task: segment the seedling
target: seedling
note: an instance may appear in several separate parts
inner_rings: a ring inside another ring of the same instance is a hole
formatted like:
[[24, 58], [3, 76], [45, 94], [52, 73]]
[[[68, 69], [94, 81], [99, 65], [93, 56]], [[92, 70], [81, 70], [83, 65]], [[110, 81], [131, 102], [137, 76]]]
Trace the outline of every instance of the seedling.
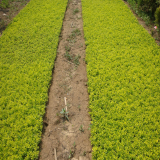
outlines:
[[72, 33], [69, 37], [69, 39], [73, 39], [77, 36], [76, 35], [73, 31]]
[[92, 126], [92, 124], [90, 124], [88, 130], [90, 130]]
[[68, 113], [64, 107], [60, 113], [62, 116], [63, 114], [63, 117], [67, 119], [68, 120], [69, 120], [68, 115], [69, 111]]
[[83, 44], [81, 42], [81, 46], [80, 44], [79, 48], [83, 47]]
[[0, 28], [3, 28], [5, 26], [5, 22], [6, 21], [2, 20], [0, 22]]
[[73, 12], [74, 15], [79, 12], [79, 9], [77, 7]]
[[68, 53], [71, 49], [71, 47], [67, 46], [65, 46], [66, 53], [67, 51]]
[[71, 43], [75, 43], [76, 41], [77, 40], [73, 39], [70, 35], [69, 38], [66, 40]]
[[81, 33], [79, 29], [74, 29], [76, 30], [72, 31], [72, 34], [76, 34], [77, 36], [81, 35]]
[[82, 57], [79, 55], [75, 57], [74, 59], [74, 63], [77, 67], [79, 64], [79, 59]]
[[81, 132], [84, 132], [83, 125], [81, 125], [79, 129]]
[[73, 152], [70, 148], [70, 153], [68, 158], [71, 159], [73, 157], [74, 151]]
[[66, 57], [68, 61], [71, 61], [73, 58], [73, 56], [67, 52], [66, 52], [64, 56]]
[[83, 156], [86, 156], [86, 151], [84, 151], [83, 154]]
[[78, 105], [79, 112], [81, 110], [80, 107], [82, 106]]
[[152, 29], [151, 31], [151, 35], [153, 36], [154, 35], [154, 31]]

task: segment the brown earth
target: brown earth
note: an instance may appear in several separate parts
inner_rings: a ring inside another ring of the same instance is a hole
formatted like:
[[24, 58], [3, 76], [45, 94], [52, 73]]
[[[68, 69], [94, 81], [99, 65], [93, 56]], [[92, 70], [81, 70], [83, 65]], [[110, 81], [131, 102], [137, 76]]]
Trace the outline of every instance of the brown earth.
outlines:
[[[73, 0], [68, 2], [68, 5], [63, 23], [63, 26], [61, 34], [58, 48], [57, 53], [57, 58], [55, 62], [55, 67], [53, 73], [52, 85], [51, 85], [49, 93], [49, 101], [46, 110], [46, 114], [44, 118], [44, 132], [42, 136], [42, 142], [40, 146], [40, 153], [39, 160], [55, 160], [55, 148], [56, 150], [56, 155], [58, 160], [65, 160], [69, 159], [82, 160], [91, 160], [91, 144], [89, 139], [90, 137], [90, 131], [89, 127], [91, 119], [88, 113], [88, 105], [89, 96], [87, 90], [87, 79], [85, 59], [85, 44], [83, 30], [83, 25], [81, 7], [81, 0]], [[67, 107], [69, 121], [60, 112]], [[66, 98], [66, 106], [65, 103], [65, 96]]]
[[[2, 31], [4, 31], [8, 25], [13, 19], [20, 11], [22, 9], [23, 9], [30, 0], [18, 0], [20, 1], [9, 2], [9, 6], [8, 8], [4, 8], [0, 7], [0, 38], [2, 34]], [[0, 4], [1, 4], [1, 0], [0, 0]]]

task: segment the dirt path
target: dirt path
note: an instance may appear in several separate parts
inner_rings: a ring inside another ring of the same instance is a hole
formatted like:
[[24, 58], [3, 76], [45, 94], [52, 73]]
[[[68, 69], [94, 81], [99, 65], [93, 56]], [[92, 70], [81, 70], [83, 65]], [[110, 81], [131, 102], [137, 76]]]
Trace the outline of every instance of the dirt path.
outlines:
[[[65, 160], [69, 159], [80, 160], [91, 160], [91, 146], [89, 138], [90, 138], [90, 132], [89, 128], [90, 122], [90, 117], [88, 113], [88, 102], [89, 98], [87, 90], [87, 80], [85, 60], [85, 43], [83, 33], [83, 25], [81, 7], [81, 0], [73, 0], [69, 1], [64, 20], [63, 25], [61, 36], [58, 48], [57, 58], [55, 63], [55, 67], [53, 73], [53, 79], [49, 94], [49, 101], [46, 110], [46, 114], [44, 120], [45, 127], [44, 128], [44, 132], [42, 138], [40, 157], [39, 160], [55, 160], [55, 155], [54, 150], [56, 147], [57, 160]], [[63, 114], [59, 113], [67, 106], [68, 115], [69, 121], [67, 118], [63, 118]], [[66, 106], [65, 105], [65, 96], [66, 98]]]

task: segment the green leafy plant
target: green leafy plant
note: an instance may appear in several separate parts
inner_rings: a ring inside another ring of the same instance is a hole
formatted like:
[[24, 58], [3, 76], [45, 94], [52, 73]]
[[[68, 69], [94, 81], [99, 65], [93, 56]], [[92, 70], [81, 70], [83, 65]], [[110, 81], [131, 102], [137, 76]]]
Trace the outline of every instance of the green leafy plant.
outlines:
[[73, 31], [72, 30], [72, 34], [74, 34], [78, 36], [82, 34], [81, 33], [79, 29], [78, 28], [76, 29]]
[[73, 12], [74, 15], [79, 12], [79, 9], [77, 7]]
[[81, 57], [82, 56], [78, 55], [77, 56], [76, 55], [74, 59], [74, 63], [77, 67], [80, 63], [79, 60]]
[[81, 35], [81, 33], [79, 29], [76, 29], [72, 31], [72, 32], [67, 39], [67, 41], [72, 42], [70, 43], [75, 43], [77, 41], [75, 39], [77, 38], [75, 37]]
[[83, 154], [83, 156], [86, 156], [86, 151], [84, 151]]
[[114, 160], [121, 159], [159, 159], [160, 155], [160, 146], [158, 145], [160, 129], [160, 115], [160, 92], [159, 88], [160, 84], [160, 76], [159, 72], [160, 64], [160, 52], [159, 47], [155, 42], [155, 41], [138, 22], [132, 13], [122, 0], [117, 0], [112, 1], [110, 0], [86, 0], [82, 0], [82, 10], [84, 29], [85, 44], [87, 44], [86, 50], [87, 72], [88, 81], [87, 83], [89, 95], [89, 102], [90, 114], [92, 121], [91, 133], [92, 155], [92, 160], [97, 160], [110, 159]]
[[69, 120], [68, 115], [69, 111], [68, 113], [64, 107], [60, 113], [62, 116], [68, 120]]
[[2, 20], [0, 22], [0, 29], [4, 27], [5, 27], [5, 22], [6, 21]]
[[79, 112], [81, 109], [80, 107], [82, 106], [78, 105]]
[[54, 61], [56, 57], [56, 52], [58, 45], [62, 24], [67, 5], [68, 0], [46, 0], [44, 1], [34, 0], [29, 2], [27, 6], [14, 18], [12, 22], [2, 34], [0, 38], [0, 110], [0, 124], [2, 128], [0, 130], [0, 159], [4, 160], [9, 159], [9, 160], [26, 159], [38, 159], [39, 153], [39, 144], [41, 139], [43, 124], [43, 118], [45, 111], [46, 103], [48, 100], [48, 87], [50, 86], [52, 71], [54, 65]]
[[76, 143], [74, 141], [73, 147], [75, 148], [76, 147]]
[[74, 153], [74, 151], [70, 150], [70, 152], [68, 158], [71, 159], [73, 157]]
[[67, 46], [65, 46], [66, 53], [67, 51], [68, 53], [71, 49], [71, 47]]
[[81, 125], [79, 129], [81, 132], [84, 132], [83, 125]]
[[73, 57], [69, 52], [66, 52], [64, 56], [65, 56], [68, 61], [70, 61], [74, 58]]

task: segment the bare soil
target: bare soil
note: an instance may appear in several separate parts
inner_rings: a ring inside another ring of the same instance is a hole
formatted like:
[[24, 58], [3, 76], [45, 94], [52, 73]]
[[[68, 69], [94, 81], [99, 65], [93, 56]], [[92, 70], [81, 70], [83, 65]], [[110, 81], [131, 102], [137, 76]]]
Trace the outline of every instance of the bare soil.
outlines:
[[[85, 44], [83, 30], [83, 26], [81, 4], [81, 0], [69, 0], [68, 5], [63, 23], [63, 26], [61, 34], [58, 48], [57, 53], [57, 58], [55, 62], [55, 67], [53, 71], [53, 75], [52, 84], [50, 88], [49, 95], [49, 101], [46, 109], [46, 113], [44, 119], [44, 131], [42, 137], [42, 141], [40, 146], [40, 150], [39, 160], [55, 160], [55, 148], [56, 152], [57, 160], [65, 160], [69, 159], [82, 160], [91, 160], [91, 144], [89, 139], [90, 137], [90, 131], [89, 127], [91, 119], [88, 113], [89, 97], [87, 89], [87, 79], [85, 59]], [[60, 112], [67, 106], [68, 115], [69, 121]], [[65, 103], [64, 97], [68, 98], [66, 100], [67, 105]]]
[[[0, 7], [0, 38], [2, 34], [2, 31], [4, 31], [8, 25], [13, 19], [20, 11], [22, 9], [23, 9], [30, 0], [21, 0], [17, 1], [14, 1], [9, 3], [9, 7], [8, 8], [4, 8]], [[0, 0], [0, 2], [1, 4], [1, 0]]]

